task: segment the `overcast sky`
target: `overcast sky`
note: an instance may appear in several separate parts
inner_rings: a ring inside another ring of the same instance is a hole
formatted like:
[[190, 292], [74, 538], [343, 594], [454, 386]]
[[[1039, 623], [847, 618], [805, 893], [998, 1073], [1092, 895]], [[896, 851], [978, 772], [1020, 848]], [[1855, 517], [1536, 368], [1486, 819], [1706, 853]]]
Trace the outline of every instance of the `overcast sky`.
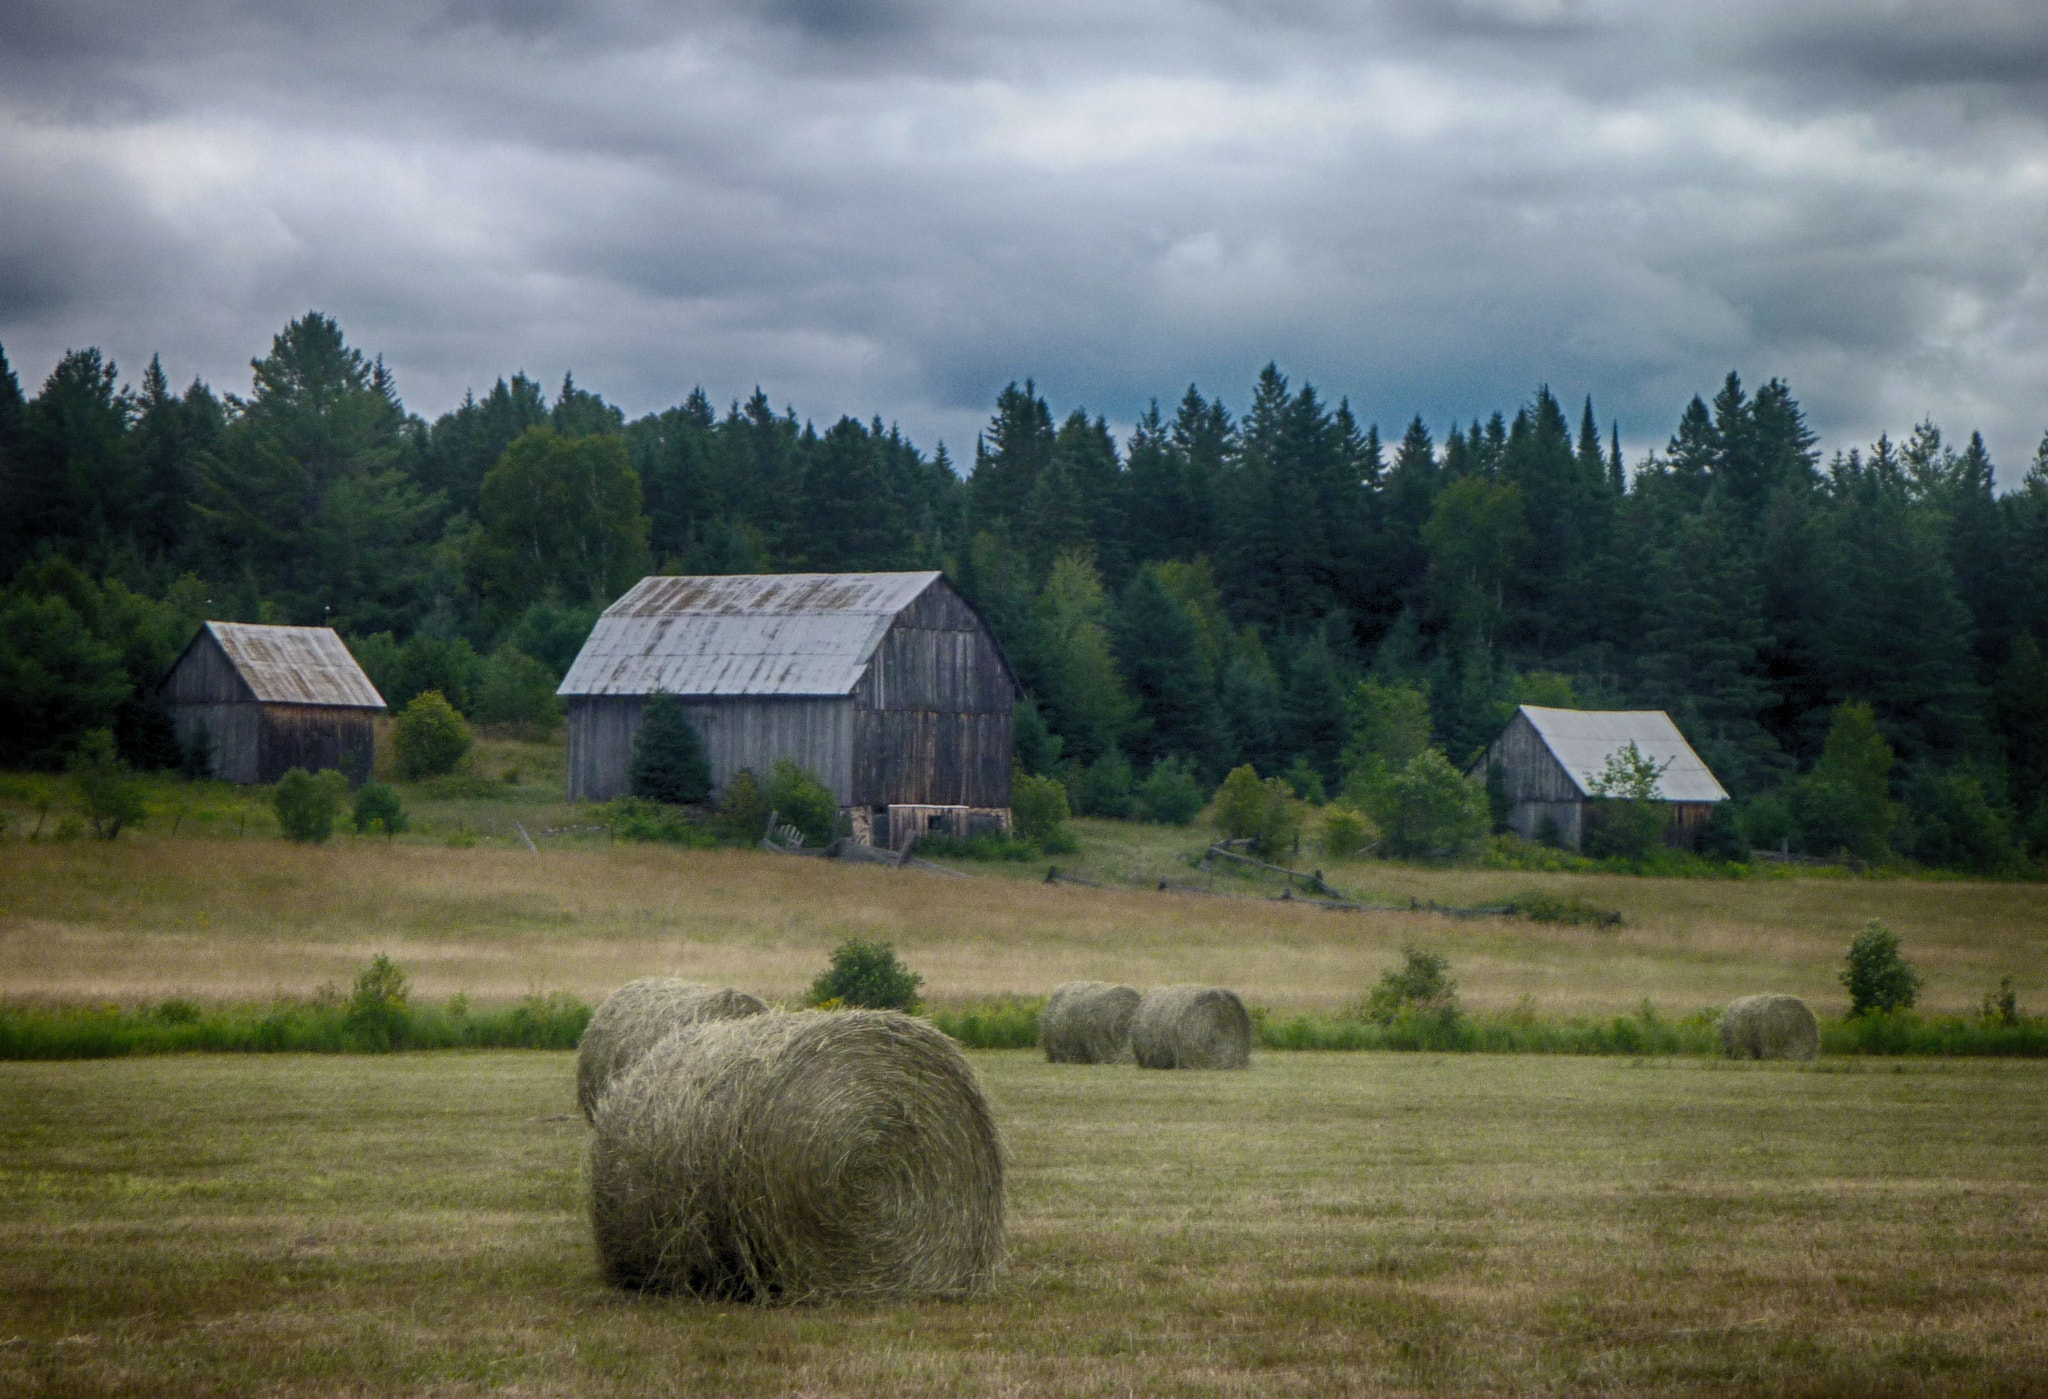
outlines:
[[249, 360], [290, 317], [318, 307], [393, 367], [408, 407], [430, 418], [517, 369], [557, 386], [565, 370], [635, 415], [675, 403], [698, 383], [721, 405], [758, 385], [822, 426], [842, 412], [882, 417], [965, 460], [1002, 384], [1033, 375], [1059, 413], [1081, 404], [1120, 425], [1194, 381], [1238, 410], [1268, 358], [1394, 434], [1417, 411], [1433, 426], [1516, 406], [1545, 381], [1573, 408], [1587, 392], [1636, 453], [1668, 436], [1685, 401], [1736, 367], [1749, 385], [1784, 377], [1831, 449], [1933, 418], [1955, 439], [1983, 430], [2006, 485], [2019, 481], [2048, 423], [2048, 34], [2040, 1], [1726, 0], [1713, 6], [1586, 0], [1152, 0], [1120, 5], [1061, 0], [791, 0], [667, 5], [620, 0], [0, 0], [0, 342], [31, 394], [66, 347], [101, 346], [132, 380], [158, 350], [172, 378], [245, 392]]

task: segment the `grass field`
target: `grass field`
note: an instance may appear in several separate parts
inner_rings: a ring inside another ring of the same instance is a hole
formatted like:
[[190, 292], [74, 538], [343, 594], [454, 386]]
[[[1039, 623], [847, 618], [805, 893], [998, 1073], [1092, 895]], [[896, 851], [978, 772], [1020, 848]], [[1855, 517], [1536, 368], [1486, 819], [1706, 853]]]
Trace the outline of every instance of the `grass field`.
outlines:
[[[1540, 885], [1625, 914], [1619, 929], [1406, 913], [1341, 914], [1261, 900], [1059, 886], [992, 875], [966, 878], [753, 853], [596, 844], [540, 851], [346, 839], [310, 848], [268, 839], [145, 835], [116, 842], [0, 843], [0, 996], [64, 999], [258, 998], [342, 984], [380, 950], [401, 962], [422, 994], [510, 1000], [535, 990], [567, 990], [592, 999], [632, 977], [661, 971], [737, 985], [778, 1000], [799, 995], [837, 942], [850, 935], [891, 939], [939, 1004], [1044, 991], [1065, 978], [1222, 982], [1278, 1012], [1333, 1010], [1358, 997], [1410, 942], [1446, 952], [1468, 1005], [1506, 1010], [1525, 997], [1542, 1014], [1621, 1013], [1647, 1000], [1675, 1017], [1763, 989], [1802, 994], [1826, 1015], [1847, 1006], [1835, 976], [1847, 941], [1868, 917], [1884, 918], [1927, 978], [1926, 1010], [1968, 1012], [2007, 974], [2029, 1010], [2048, 1002], [2048, 902], [2039, 885], [1838, 879], [1654, 880], [1608, 875], [1533, 875], [1372, 865], [1331, 873], [1343, 885], [1464, 904]], [[1117, 859], [1113, 839], [1189, 844], [1186, 832], [1090, 830], [1090, 843]]]
[[1823, 1395], [2042, 1394], [2048, 1377], [2048, 1064], [1734, 1065], [1711, 1062], [1265, 1054], [1247, 1074], [1180, 1075], [1050, 1066], [1023, 1052], [972, 1055], [996, 1105], [1011, 1154], [1011, 1264], [991, 1297], [969, 1303], [758, 1310], [612, 1293], [597, 1280], [580, 1204], [581, 1125], [569, 1055], [503, 1051], [372, 1059], [259, 1055], [0, 1067], [0, 1392], [10, 1395], [347, 1394], [1116, 1394], [1573, 1393]]

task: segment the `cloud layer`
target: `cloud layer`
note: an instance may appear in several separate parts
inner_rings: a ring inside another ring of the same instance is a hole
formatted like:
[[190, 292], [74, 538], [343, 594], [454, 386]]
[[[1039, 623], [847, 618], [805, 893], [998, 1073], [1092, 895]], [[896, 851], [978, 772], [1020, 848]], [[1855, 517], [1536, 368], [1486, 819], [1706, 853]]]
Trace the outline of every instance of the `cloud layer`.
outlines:
[[1954, 436], [1983, 428], [2007, 485], [2022, 475], [2048, 420], [2048, 38], [2033, 3], [1624, 5], [1610, 0], [1400, 0], [1375, 6], [1294, 0], [1155, 0], [1123, 7], [830, 0], [662, 5], [621, 0], [366, 0], [365, 4], [15, 0], [0, 36], [0, 340], [31, 392], [64, 348], [96, 343], [133, 371], [159, 349], [171, 374], [234, 390], [285, 319], [317, 306], [394, 367], [409, 405], [430, 417], [514, 369], [556, 382], [565, 370], [635, 413], [675, 403], [696, 383], [722, 402], [760, 386], [815, 419], [878, 413], [964, 457], [1001, 384], [1032, 374], [1061, 411], [1080, 402], [1120, 423], [1194, 380], [1238, 406], [1267, 358], [1394, 431], [1418, 410], [1435, 426], [1523, 401], [1539, 381], [1594, 400], [1634, 444], [1661, 442], [1686, 399], [1737, 366], [1751, 383], [1785, 377], [1830, 445], [1849, 445], [1932, 416]]

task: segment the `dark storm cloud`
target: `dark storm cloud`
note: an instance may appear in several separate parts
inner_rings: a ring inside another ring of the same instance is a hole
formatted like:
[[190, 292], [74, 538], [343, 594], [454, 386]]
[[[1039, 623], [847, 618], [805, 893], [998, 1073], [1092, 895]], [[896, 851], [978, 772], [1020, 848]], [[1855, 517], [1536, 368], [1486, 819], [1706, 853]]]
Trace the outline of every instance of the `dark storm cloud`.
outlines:
[[515, 369], [556, 381], [565, 369], [636, 413], [670, 404], [700, 382], [721, 402], [762, 387], [812, 417], [881, 414], [962, 457], [1002, 383], [1031, 374], [1061, 412], [1080, 402], [1121, 424], [1195, 380], [1238, 407], [1268, 357], [1396, 433], [1414, 411], [1443, 426], [1522, 401], [1543, 381], [1573, 402], [1588, 391], [1634, 443], [1661, 441], [1692, 392], [1711, 393], [1728, 368], [1789, 381], [1832, 446], [1936, 416], [1954, 436], [1981, 425], [2012, 481], [2048, 416], [2048, 121], [2041, 112], [2048, 46], [2031, 4], [1625, 6], [1617, 0], [1398, 0], [1379, 6], [1275, 0], [942, 4], [919, 0], [466, 0], [267, 3], [13, 0], [0, 39], [0, 340], [31, 381], [67, 346], [98, 343], [132, 369], [160, 348], [172, 373], [235, 388], [282, 321], [317, 305], [394, 366], [411, 407], [430, 415]]

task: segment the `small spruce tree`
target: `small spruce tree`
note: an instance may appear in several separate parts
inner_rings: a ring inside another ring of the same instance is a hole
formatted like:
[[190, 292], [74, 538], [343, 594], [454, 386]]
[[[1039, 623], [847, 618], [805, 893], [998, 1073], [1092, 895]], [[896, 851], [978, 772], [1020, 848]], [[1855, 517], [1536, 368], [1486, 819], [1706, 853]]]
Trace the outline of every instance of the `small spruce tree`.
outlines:
[[703, 741], [679, 698], [664, 692], [653, 697], [645, 707], [639, 731], [635, 737], [629, 772], [631, 794], [670, 805], [703, 802], [711, 790], [711, 770]]

